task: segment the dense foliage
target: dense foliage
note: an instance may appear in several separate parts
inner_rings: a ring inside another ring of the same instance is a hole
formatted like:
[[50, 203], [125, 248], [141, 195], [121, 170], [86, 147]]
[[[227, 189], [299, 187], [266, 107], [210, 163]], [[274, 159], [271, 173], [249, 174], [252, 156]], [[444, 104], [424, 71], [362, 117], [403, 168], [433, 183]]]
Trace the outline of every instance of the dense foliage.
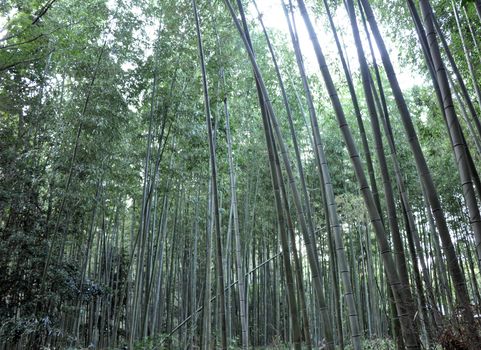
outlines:
[[[358, 349], [419, 348], [476, 349], [480, 338], [481, 190], [478, 173], [481, 163], [481, 94], [478, 82], [481, 78], [481, 1], [306, 1], [250, 1], [50, 0], [5, 1], [0, 6], [0, 335], [0, 349], [116, 349], [292, 347]], [[380, 39], [386, 44], [403, 89], [395, 90]], [[312, 23], [328, 64], [313, 53], [308, 22]], [[423, 22], [416, 30], [413, 8]], [[382, 36], [378, 37], [372, 23], [376, 19]], [[338, 52], [333, 29], [340, 39]], [[412, 121], [414, 137], [406, 127]]]

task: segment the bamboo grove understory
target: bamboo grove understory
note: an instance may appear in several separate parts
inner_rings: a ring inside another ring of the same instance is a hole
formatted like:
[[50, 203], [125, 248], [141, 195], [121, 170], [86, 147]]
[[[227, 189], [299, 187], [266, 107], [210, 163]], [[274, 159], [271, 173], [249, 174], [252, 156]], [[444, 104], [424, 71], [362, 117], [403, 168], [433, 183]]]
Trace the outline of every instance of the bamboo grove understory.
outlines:
[[481, 0], [235, 0], [25, 0], [1, 2], [0, 6], [0, 349], [394, 349], [479, 349], [481, 345], [481, 85]]

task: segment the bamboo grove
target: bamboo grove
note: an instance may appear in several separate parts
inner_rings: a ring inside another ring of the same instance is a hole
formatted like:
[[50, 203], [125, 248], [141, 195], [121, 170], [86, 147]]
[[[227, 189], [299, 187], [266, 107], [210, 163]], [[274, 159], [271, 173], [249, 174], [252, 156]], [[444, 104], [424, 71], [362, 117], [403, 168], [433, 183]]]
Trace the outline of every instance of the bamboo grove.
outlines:
[[481, 1], [450, 0], [321, 0], [108, 0], [5, 0], [0, 6], [0, 349], [355, 349], [479, 349], [481, 342], [481, 86]]

